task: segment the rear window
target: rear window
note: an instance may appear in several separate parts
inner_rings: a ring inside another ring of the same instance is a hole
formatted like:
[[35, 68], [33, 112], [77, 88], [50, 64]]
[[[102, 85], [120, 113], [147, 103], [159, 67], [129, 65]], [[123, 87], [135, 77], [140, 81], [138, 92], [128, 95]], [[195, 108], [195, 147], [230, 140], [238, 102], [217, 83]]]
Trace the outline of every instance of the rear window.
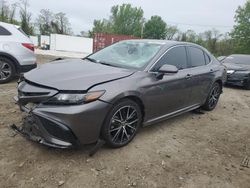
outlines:
[[21, 33], [27, 37], [28, 37], [28, 36], [21, 28], [20, 26], [18, 29]]
[[7, 36], [12, 34], [8, 31], [8, 30], [1, 26], [0, 27], [0, 36]]
[[201, 49], [194, 47], [189, 47], [189, 51], [191, 60], [191, 65], [192, 67], [196, 67], [206, 65], [206, 61], [205, 58], [204, 53]]

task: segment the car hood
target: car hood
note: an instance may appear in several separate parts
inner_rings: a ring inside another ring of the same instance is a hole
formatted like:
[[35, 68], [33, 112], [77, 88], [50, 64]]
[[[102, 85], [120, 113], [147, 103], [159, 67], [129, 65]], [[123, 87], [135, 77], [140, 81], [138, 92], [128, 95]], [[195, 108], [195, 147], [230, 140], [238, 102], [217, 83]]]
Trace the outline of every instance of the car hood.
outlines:
[[25, 80], [43, 86], [54, 88], [60, 90], [82, 90], [86, 91], [93, 86], [96, 85], [127, 77], [133, 74], [133, 70], [124, 69], [90, 62], [88, 60], [76, 59], [68, 59], [64, 60], [56, 61], [50, 63], [44, 64], [33, 70], [25, 74], [24, 75]]
[[225, 63], [222, 65], [225, 65], [229, 71], [230, 70], [242, 71], [249, 70], [250, 72], [250, 65], [241, 64], [229, 63]]

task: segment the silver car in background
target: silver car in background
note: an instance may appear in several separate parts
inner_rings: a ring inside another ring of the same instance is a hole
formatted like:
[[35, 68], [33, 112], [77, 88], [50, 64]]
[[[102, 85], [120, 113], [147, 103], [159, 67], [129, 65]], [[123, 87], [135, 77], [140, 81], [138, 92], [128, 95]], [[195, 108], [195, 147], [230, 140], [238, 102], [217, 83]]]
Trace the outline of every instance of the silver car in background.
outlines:
[[36, 57], [34, 53], [34, 46], [33, 44], [27, 35], [22, 31], [20, 27], [15, 25], [9, 24], [2, 22], [0, 22], [0, 84], [9, 82], [10, 81], [16, 76], [20, 74], [21, 73], [26, 72], [34, 68], [36, 68], [37, 64], [36, 63]]

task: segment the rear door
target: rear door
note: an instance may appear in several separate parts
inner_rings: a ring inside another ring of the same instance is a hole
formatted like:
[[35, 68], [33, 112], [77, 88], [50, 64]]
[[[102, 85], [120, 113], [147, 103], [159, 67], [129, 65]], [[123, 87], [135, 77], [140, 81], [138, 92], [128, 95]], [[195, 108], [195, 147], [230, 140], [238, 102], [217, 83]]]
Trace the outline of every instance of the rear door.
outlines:
[[209, 88], [214, 76], [214, 71], [209, 64], [210, 64], [211, 59], [210, 59], [209, 55], [200, 48], [195, 46], [189, 46], [187, 47], [188, 51], [188, 56], [190, 69], [189, 67], [189, 73], [191, 77], [190, 79], [191, 91], [190, 96], [190, 100], [189, 102], [193, 104], [198, 104], [203, 103], [206, 98], [208, 94]]

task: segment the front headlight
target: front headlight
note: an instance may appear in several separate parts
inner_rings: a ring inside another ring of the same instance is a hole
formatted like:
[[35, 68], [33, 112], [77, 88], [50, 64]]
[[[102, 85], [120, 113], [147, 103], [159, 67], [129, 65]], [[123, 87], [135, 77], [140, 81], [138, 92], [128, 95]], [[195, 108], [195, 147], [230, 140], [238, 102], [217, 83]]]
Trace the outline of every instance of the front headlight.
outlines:
[[51, 98], [47, 101], [46, 100], [45, 104], [69, 105], [73, 105], [78, 104], [88, 103], [96, 100], [102, 96], [105, 92], [106, 91], [96, 91], [94, 92], [89, 92], [84, 94], [78, 93], [80, 94], [64, 93], [60, 93]]
[[227, 70], [227, 74], [233, 74], [235, 71], [236, 70]]

